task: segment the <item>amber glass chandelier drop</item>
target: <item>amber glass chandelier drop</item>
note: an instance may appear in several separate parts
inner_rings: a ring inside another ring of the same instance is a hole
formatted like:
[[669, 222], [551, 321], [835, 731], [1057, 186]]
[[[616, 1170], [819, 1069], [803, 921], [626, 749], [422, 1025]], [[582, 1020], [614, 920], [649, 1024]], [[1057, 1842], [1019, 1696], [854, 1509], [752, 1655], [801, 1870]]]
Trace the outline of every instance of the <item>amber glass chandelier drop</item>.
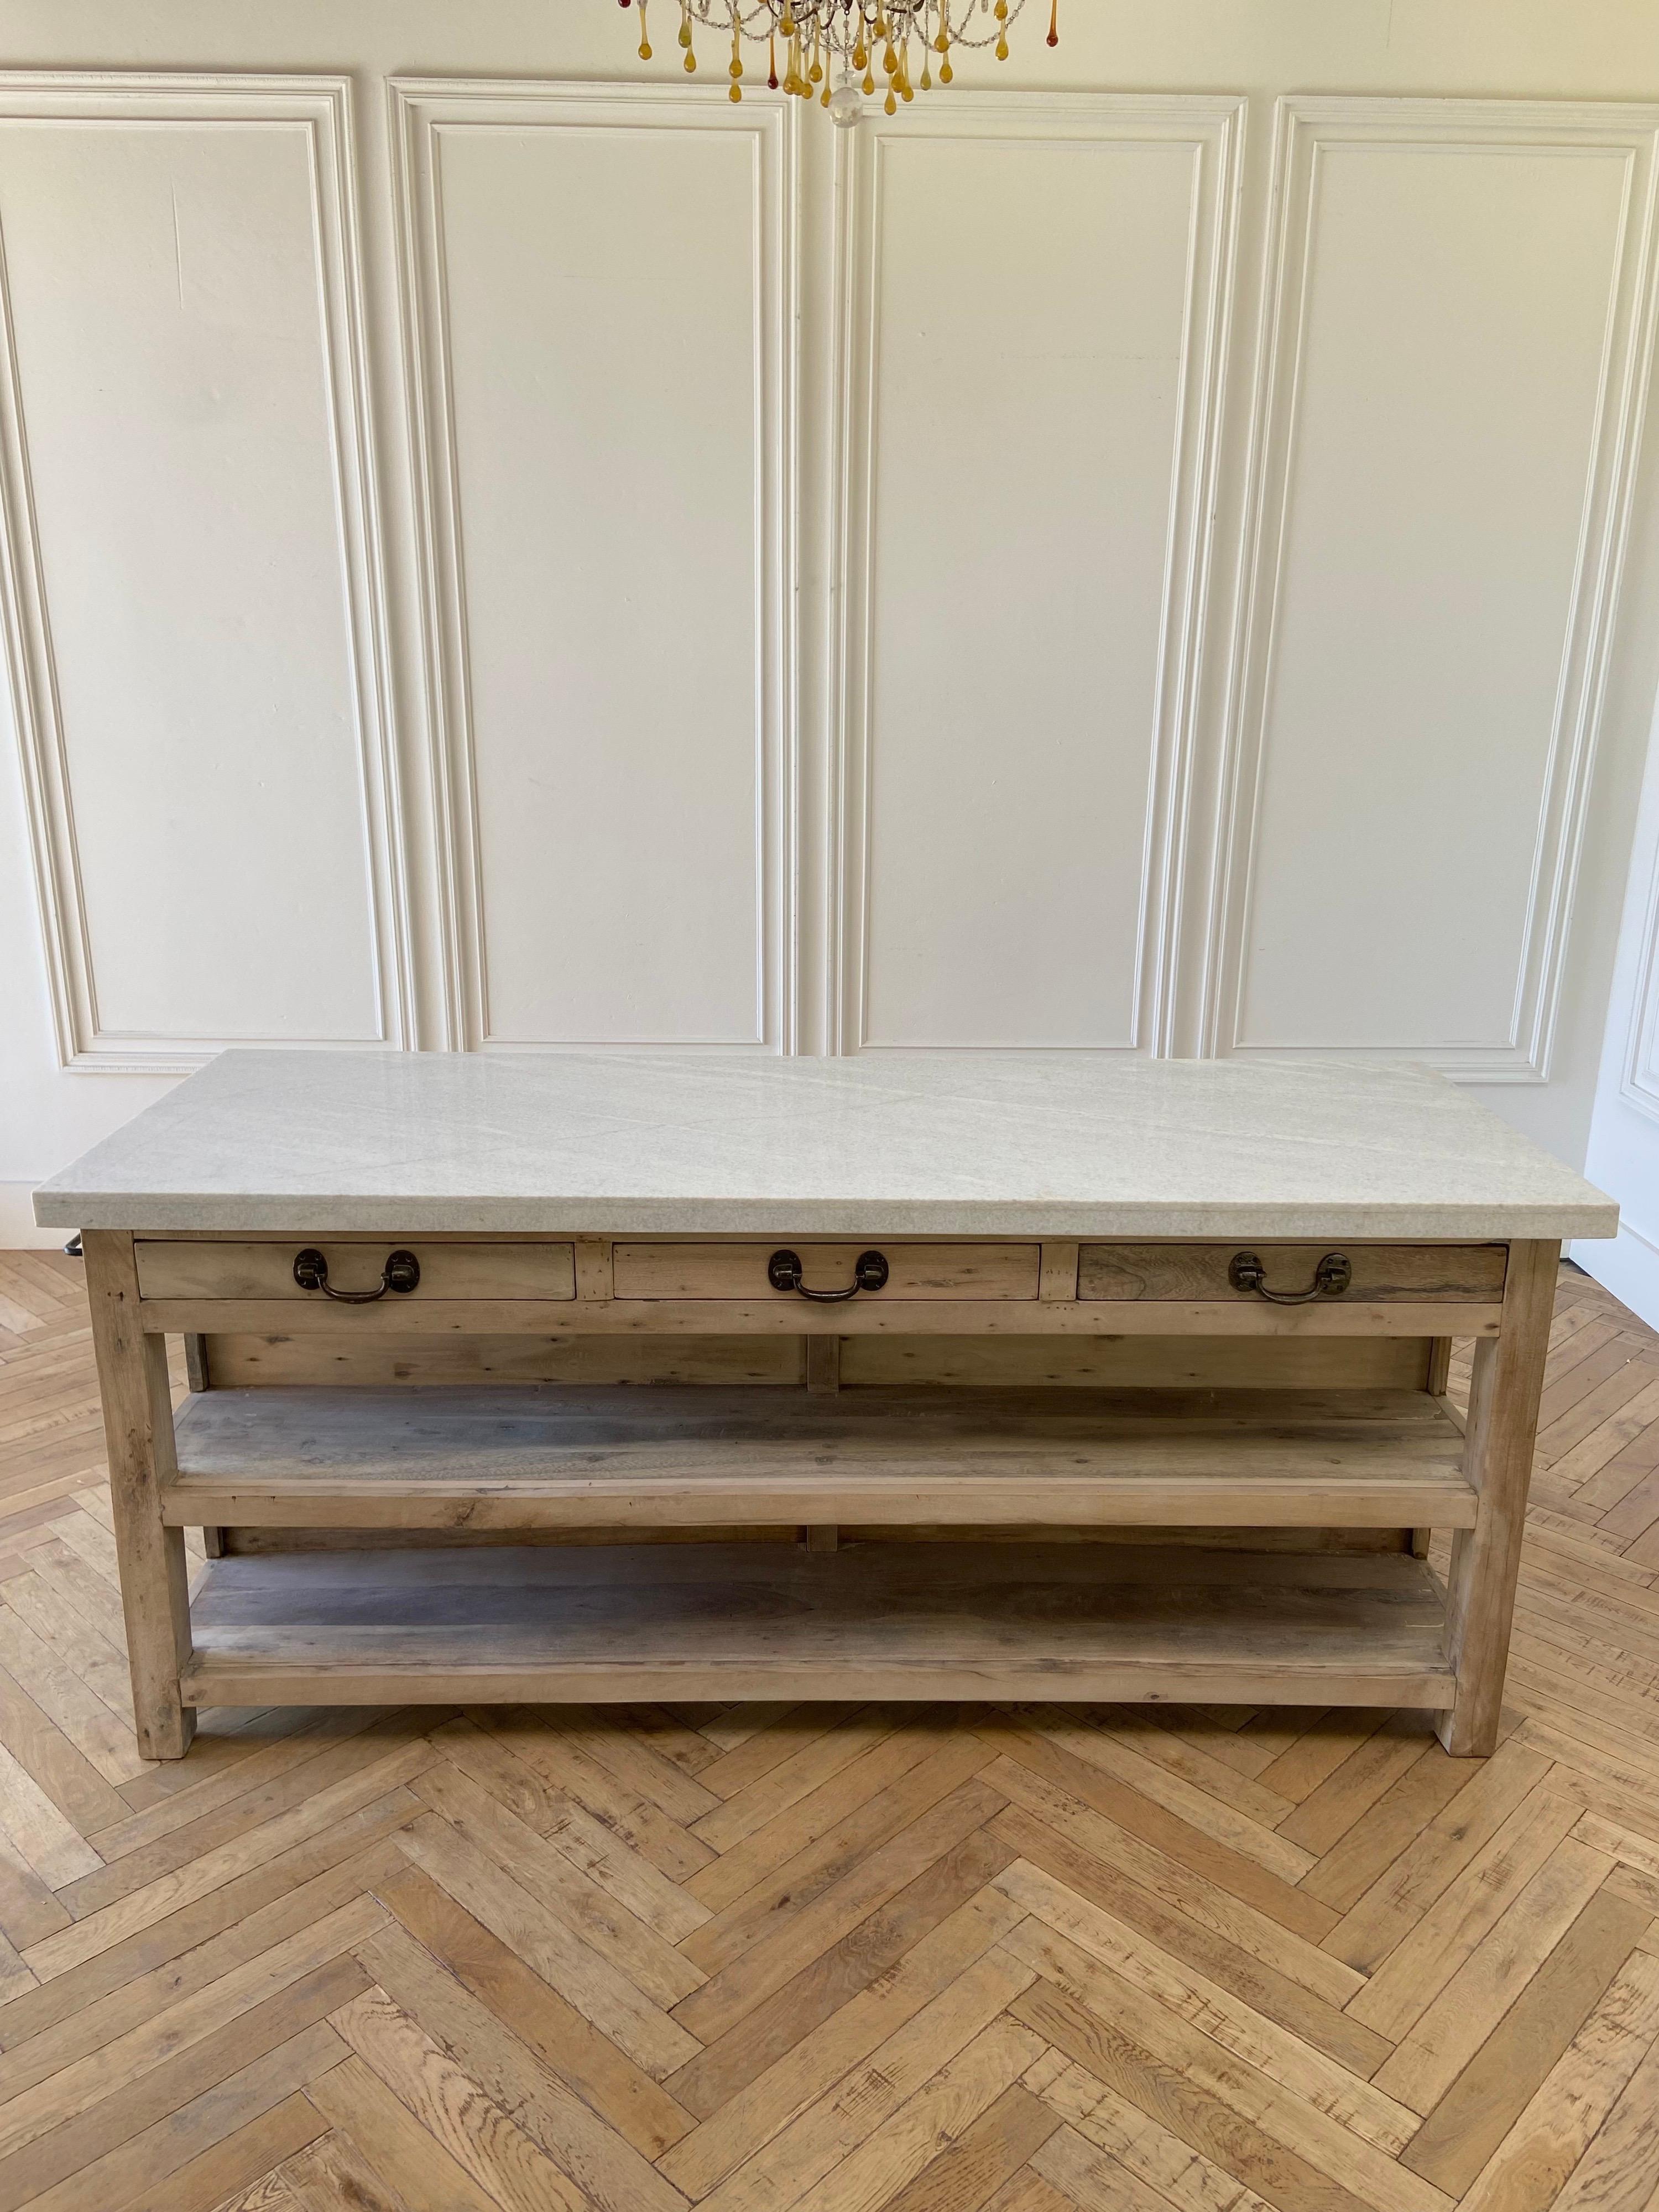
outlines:
[[[955, 74], [951, 57], [957, 50], [991, 46], [1000, 62], [1009, 58], [1008, 30], [1026, 6], [1026, 0], [658, 0], [678, 9], [678, 40], [687, 74], [698, 69], [696, 43], [698, 27], [707, 29], [725, 55], [732, 100], [741, 100], [745, 76], [744, 43], [766, 49], [768, 88], [808, 99], [816, 95], [838, 125], [855, 124], [866, 97], [884, 88], [884, 110], [891, 116], [918, 91], [951, 84]], [[621, 7], [638, 6], [641, 60], [652, 59], [646, 0], [620, 0]], [[1047, 44], [1058, 45], [1057, 0], [1050, 0]]]

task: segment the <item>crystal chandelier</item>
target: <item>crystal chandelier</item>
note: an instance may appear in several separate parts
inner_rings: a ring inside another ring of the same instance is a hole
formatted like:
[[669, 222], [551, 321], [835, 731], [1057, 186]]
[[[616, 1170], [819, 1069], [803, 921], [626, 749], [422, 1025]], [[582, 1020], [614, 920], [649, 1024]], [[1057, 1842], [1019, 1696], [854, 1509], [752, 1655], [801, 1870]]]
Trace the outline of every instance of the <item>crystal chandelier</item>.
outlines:
[[[744, 42], [767, 46], [769, 88], [809, 99], [816, 93], [838, 125], [855, 124], [866, 96], [885, 80], [884, 112], [894, 115], [900, 102], [953, 79], [952, 53], [957, 49], [994, 46], [997, 60], [1008, 59], [1008, 27], [1023, 12], [1027, 0], [674, 0], [679, 16], [678, 40], [688, 74], [697, 70], [694, 26], [702, 25], [729, 46], [730, 99], [740, 101], [744, 77]], [[647, 22], [648, 0], [619, 0], [623, 8], [639, 7], [641, 60], [653, 58]], [[1051, 0], [1047, 44], [1058, 46], [1057, 0]], [[838, 63], [841, 80], [832, 91], [830, 76]]]

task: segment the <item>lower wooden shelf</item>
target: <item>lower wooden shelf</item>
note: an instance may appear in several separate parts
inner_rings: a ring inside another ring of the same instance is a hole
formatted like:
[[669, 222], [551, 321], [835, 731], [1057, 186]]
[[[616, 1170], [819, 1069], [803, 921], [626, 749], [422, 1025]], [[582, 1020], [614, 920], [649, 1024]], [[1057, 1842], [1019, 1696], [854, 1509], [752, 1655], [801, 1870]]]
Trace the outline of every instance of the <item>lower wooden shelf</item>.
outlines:
[[1425, 1564], [1405, 1554], [1263, 1555], [1092, 1544], [871, 1543], [817, 1554], [780, 1542], [576, 1547], [517, 1547], [267, 1554], [209, 1562], [191, 1605], [193, 1652], [184, 1674], [184, 1700], [192, 1705], [616, 1701], [714, 1698], [1173, 1700], [1448, 1707], [1454, 1702], [1439, 1589]]

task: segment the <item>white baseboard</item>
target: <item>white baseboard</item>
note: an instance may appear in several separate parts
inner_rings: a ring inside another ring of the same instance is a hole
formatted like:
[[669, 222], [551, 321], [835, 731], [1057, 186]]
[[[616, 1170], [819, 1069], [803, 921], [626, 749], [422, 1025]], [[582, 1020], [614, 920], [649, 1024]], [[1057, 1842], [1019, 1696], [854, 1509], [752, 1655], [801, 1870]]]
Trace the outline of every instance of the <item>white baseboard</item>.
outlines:
[[33, 1182], [0, 1182], [0, 1249], [61, 1249], [71, 1233], [66, 1230], [38, 1227], [33, 1221], [32, 1203]]
[[1569, 1247], [1571, 1259], [1650, 1326], [1659, 1329], [1659, 1245], [1626, 1222], [1613, 1240], [1578, 1241]]

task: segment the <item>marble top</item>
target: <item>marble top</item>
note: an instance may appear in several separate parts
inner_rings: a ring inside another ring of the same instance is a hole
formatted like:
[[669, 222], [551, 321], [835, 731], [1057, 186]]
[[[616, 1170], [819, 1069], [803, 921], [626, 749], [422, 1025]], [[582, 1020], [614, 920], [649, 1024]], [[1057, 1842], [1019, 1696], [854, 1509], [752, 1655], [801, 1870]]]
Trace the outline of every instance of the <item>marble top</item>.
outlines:
[[592, 1050], [511, 1055], [237, 1050], [222, 1054], [35, 1193], [41, 1225], [138, 1230], [841, 1233], [1593, 1238], [1616, 1232], [1615, 1204], [1443, 1077], [1411, 1065], [1313, 1060], [1168, 1061], [1079, 1054], [891, 1052], [818, 1060], [724, 1052]]

